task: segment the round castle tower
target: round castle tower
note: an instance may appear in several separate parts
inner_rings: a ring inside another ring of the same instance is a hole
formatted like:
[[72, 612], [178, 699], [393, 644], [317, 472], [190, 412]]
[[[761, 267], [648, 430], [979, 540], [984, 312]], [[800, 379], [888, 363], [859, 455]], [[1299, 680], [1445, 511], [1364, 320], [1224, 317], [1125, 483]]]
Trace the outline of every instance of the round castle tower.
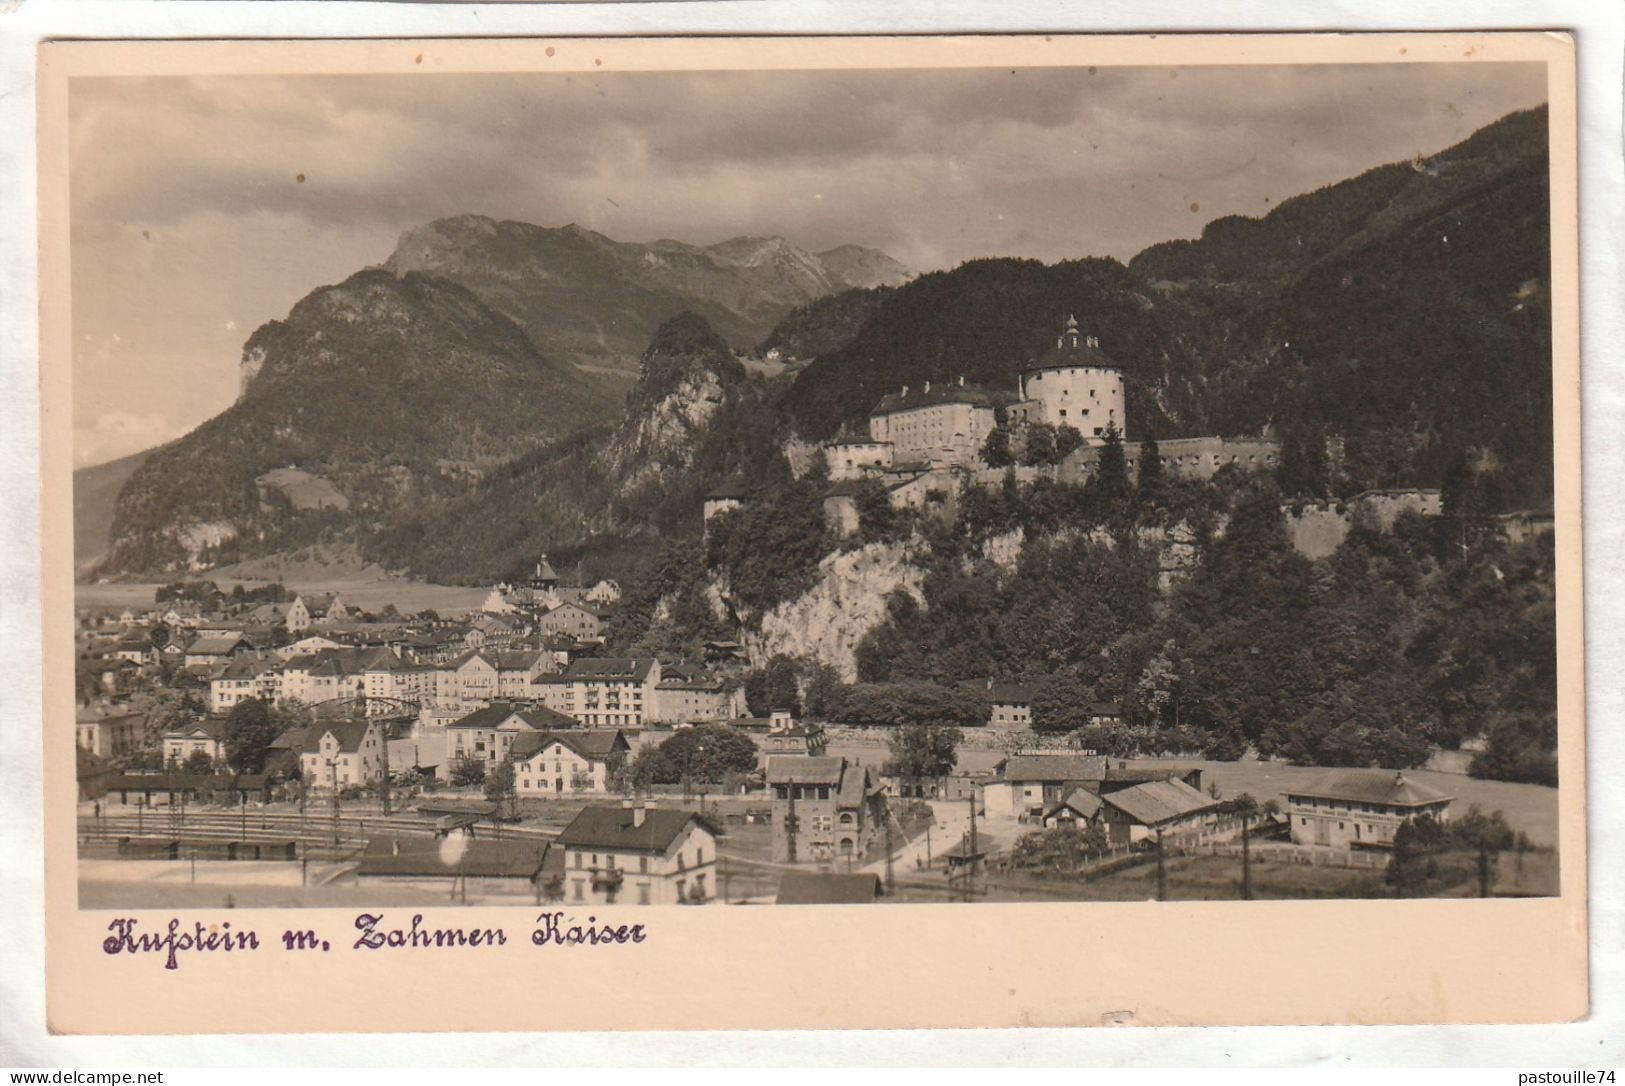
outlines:
[[1100, 444], [1109, 425], [1114, 423], [1124, 439], [1128, 440], [1124, 386], [1121, 369], [1101, 351], [1096, 337], [1082, 335], [1075, 317], [1069, 316], [1064, 331], [1058, 336], [1055, 347], [1031, 363], [1020, 375], [1020, 391], [1022, 399], [1042, 406], [1032, 419], [1056, 426], [1069, 425], [1078, 430], [1088, 444]]

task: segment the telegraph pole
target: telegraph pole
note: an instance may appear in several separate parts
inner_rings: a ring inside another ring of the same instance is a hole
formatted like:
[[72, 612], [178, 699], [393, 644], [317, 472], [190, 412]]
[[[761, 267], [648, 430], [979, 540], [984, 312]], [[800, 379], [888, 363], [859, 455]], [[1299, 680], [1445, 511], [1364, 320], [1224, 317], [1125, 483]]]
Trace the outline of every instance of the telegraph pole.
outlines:
[[1250, 876], [1250, 860], [1249, 837], [1248, 833], [1249, 819], [1248, 813], [1244, 811], [1241, 815], [1242, 827], [1242, 857], [1243, 863], [1242, 886], [1242, 894], [1243, 900], [1252, 900], [1253, 898]]
[[[381, 740], [382, 752], [380, 790], [379, 789], [382, 813], [387, 818], [391, 813], [391, 797], [390, 790], [391, 786], [388, 743], [390, 734], [388, 722], [380, 724], [382, 736]], [[367, 719], [366, 714], [367, 701], [363, 697], [363, 720]]]
[[976, 816], [975, 796], [974, 791], [967, 797], [970, 811], [969, 838], [970, 852], [967, 867], [967, 901], [974, 900], [974, 883], [978, 852], [978, 840]]
[[1157, 901], [1166, 901], [1166, 876], [1164, 863], [1163, 832], [1162, 826], [1156, 829], [1157, 849], [1156, 859], [1157, 863]]
[[892, 816], [888, 806], [884, 820], [885, 834], [885, 888], [888, 895], [892, 893], [894, 888], [892, 842], [892, 833], [891, 826]]
[[786, 836], [787, 851], [786, 856], [788, 862], [793, 864], [797, 862], [797, 843], [796, 838], [798, 827], [797, 816], [795, 812], [795, 792], [797, 787], [794, 783], [786, 784], [789, 803], [784, 827]]

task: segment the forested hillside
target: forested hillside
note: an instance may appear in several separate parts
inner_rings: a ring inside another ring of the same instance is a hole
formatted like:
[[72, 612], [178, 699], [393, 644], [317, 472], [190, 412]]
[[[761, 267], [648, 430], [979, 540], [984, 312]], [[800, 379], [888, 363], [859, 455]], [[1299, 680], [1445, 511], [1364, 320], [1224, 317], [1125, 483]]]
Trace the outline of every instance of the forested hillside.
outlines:
[[[605, 415], [606, 407], [571, 370], [540, 356], [521, 330], [457, 285], [423, 275], [370, 271], [313, 293], [295, 306], [285, 321], [272, 321], [255, 332], [244, 349], [254, 372], [238, 402], [191, 433], [152, 453], [124, 486], [117, 501], [109, 566], [128, 570], [217, 563], [307, 542], [326, 529], [340, 529], [463, 487], [482, 471]], [[300, 511], [261, 476], [292, 467], [334, 487], [344, 506]]]
[[1107, 259], [1049, 265], [1010, 259], [976, 261], [949, 272], [926, 275], [896, 290], [846, 346], [822, 356], [799, 375], [786, 405], [803, 434], [820, 438], [861, 417], [881, 395], [901, 384], [965, 377], [990, 387], [1014, 390], [1020, 368], [1048, 346], [1070, 312], [1126, 372], [1130, 437], [1290, 432], [1341, 451], [1342, 488], [1438, 484], [1449, 459], [1466, 446], [1487, 451], [1503, 467], [1503, 498], [1509, 505], [1538, 505], [1550, 499], [1550, 298], [1545, 113], [1544, 109], [1511, 115], [1429, 160], [1387, 166], [1285, 203], [1261, 219], [1227, 218], [1211, 223], [1201, 239], [1156, 245], [1125, 266]]

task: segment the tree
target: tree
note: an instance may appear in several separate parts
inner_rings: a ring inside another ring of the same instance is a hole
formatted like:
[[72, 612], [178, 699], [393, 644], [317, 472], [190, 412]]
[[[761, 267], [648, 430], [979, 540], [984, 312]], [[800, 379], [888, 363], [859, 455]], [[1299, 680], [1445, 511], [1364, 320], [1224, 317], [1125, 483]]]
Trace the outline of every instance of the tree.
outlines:
[[1450, 834], [1458, 845], [1475, 853], [1477, 858], [1477, 873], [1481, 897], [1489, 897], [1499, 852], [1513, 847], [1516, 838], [1499, 809], [1486, 817], [1475, 803], [1465, 815], [1450, 826]]
[[266, 700], [255, 698], [238, 702], [227, 715], [223, 729], [227, 763], [238, 772], [259, 773], [264, 771], [272, 743], [290, 726], [289, 713], [280, 712]]
[[990, 431], [981, 450], [981, 458], [989, 466], [995, 468], [1007, 467], [1013, 464], [1014, 460], [1011, 448], [1010, 432], [1001, 424]]
[[1056, 446], [1055, 428], [1045, 423], [1031, 423], [1026, 426], [1024, 452], [1022, 463], [1029, 466], [1044, 465], [1054, 463]]
[[760, 717], [769, 715], [773, 710], [786, 709], [798, 717], [802, 711], [798, 685], [799, 671], [796, 661], [788, 656], [780, 654], [772, 657], [764, 667], [752, 671], [745, 679], [744, 688], [747, 705], [753, 715]]
[[1514, 713], [1500, 717], [1491, 726], [1486, 737], [1484, 749], [1475, 755], [1469, 766], [1469, 775], [1477, 778], [1523, 782], [1556, 786], [1558, 782], [1555, 750], [1557, 734], [1555, 716]]
[[482, 784], [486, 779], [487, 773], [484, 761], [470, 757], [466, 753], [458, 756], [452, 766], [450, 777], [453, 786], [464, 787]]
[[906, 725], [889, 737], [891, 757], [884, 768], [886, 774], [910, 782], [939, 779], [951, 773], [958, 760], [958, 744], [963, 737], [959, 729], [947, 724], [921, 723]]
[[1098, 491], [1107, 508], [1116, 507], [1130, 492], [1126, 461], [1121, 432], [1112, 421], [1107, 426], [1103, 436], [1103, 444], [1100, 450], [1095, 480]]
[[1385, 875], [1385, 882], [1401, 897], [1425, 896], [1431, 890], [1440, 873], [1439, 855], [1444, 851], [1447, 841], [1446, 828], [1429, 814], [1402, 822], [1395, 834], [1391, 856]]
[[640, 752], [633, 764], [631, 772], [634, 782], [640, 786], [656, 783], [717, 783], [725, 781], [730, 775], [749, 773], [757, 767], [757, 747], [753, 740], [737, 729], [722, 724], [706, 724], [679, 730], [657, 747]]
[[1040, 681], [1034, 691], [1031, 705], [1032, 725], [1035, 731], [1066, 732], [1091, 725], [1092, 704], [1097, 700], [1092, 685], [1073, 674], [1062, 673], [1049, 676]]
[[1160, 496], [1164, 490], [1165, 478], [1159, 445], [1154, 435], [1148, 432], [1142, 442], [1138, 459], [1138, 491], [1142, 498], [1150, 500]]
[[1054, 462], [1059, 463], [1072, 453], [1083, 446], [1084, 440], [1082, 433], [1075, 427], [1068, 424], [1063, 424], [1056, 428], [1054, 446]]
[[513, 808], [517, 807], [516, 775], [512, 758], [509, 757], [484, 776], [483, 788], [486, 798], [493, 803], [500, 804], [507, 803]]
[[1275, 471], [1281, 494], [1291, 497], [1303, 495], [1320, 498], [1328, 492], [1328, 469], [1326, 458], [1324, 435], [1315, 429], [1291, 428], [1284, 434], [1280, 460]]
[[204, 776], [208, 775], [213, 769], [213, 758], [205, 751], [196, 749], [181, 765], [181, 771], [187, 775]]

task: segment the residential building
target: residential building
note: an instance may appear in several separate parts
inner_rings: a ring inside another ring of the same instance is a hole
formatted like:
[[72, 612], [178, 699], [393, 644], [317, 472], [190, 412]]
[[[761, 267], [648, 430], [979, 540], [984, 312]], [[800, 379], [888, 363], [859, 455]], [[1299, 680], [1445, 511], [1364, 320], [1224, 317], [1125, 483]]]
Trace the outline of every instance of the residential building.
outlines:
[[1107, 759], [1101, 756], [1072, 753], [1034, 753], [1013, 755], [996, 766], [996, 776], [982, 787], [987, 816], [1036, 820], [1079, 786], [1098, 794], [1107, 774]]
[[186, 647], [184, 661], [186, 666], [211, 666], [225, 663], [242, 652], [251, 651], [252, 647], [246, 639], [236, 635], [226, 636], [200, 636]]
[[617, 581], [612, 579], [600, 579], [585, 592], [584, 598], [587, 602], [602, 605], [612, 604], [620, 600], [622, 591]]
[[555, 840], [564, 853], [565, 903], [665, 905], [713, 901], [717, 884], [716, 871], [717, 841], [723, 832], [703, 816], [687, 810], [662, 808], [629, 802], [621, 806], [596, 805], [585, 807]]
[[726, 683], [713, 672], [680, 664], [662, 666], [661, 679], [655, 688], [650, 710], [645, 717], [651, 723], [691, 723], [726, 720], [735, 716], [742, 701], [742, 690]]
[[1448, 821], [1450, 806], [1454, 797], [1400, 774], [1377, 770], [1341, 769], [1328, 772], [1310, 784], [1283, 788], [1294, 843], [1342, 848], [1390, 848], [1400, 824], [1426, 814], [1440, 821]]
[[538, 699], [549, 708], [573, 717], [586, 727], [641, 728], [649, 718], [655, 704], [656, 690], [662, 678], [661, 663], [655, 658], [588, 658], [573, 659], [562, 675], [540, 675], [533, 684]]
[[166, 765], [171, 763], [183, 764], [196, 753], [204, 753], [215, 763], [224, 763], [226, 756], [226, 747], [224, 735], [224, 722], [217, 719], [205, 719], [166, 731], [161, 736], [163, 758]]
[[375, 650], [367, 655], [362, 666], [362, 692], [367, 699], [366, 711], [368, 715], [395, 715], [414, 706], [420, 707], [434, 700], [436, 693], [437, 671], [433, 666], [409, 661], [388, 650]]
[[[984, 390], [966, 385], [962, 376], [956, 383], [935, 386], [929, 380], [916, 389], [904, 385], [899, 392], [885, 395], [869, 414], [869, 430], [873, 445], [890, 446], [888, 465], [895, 469], [898, 462], [918, 459], [933, 465], [944, 464], [970, 466], [978, 463], [982, 447], [996, 424], [995, 407], [998, 397]], [[873, 467], [879, 467], [878, 452], [862, 457]], [[843, 455], [842, 478], [850, 477], [845, 473]], [[851, 456], [856, 466], [859, 456]]]
[[828, 745], [828, 737], [822, 725], [811, 722], [799, 723], [790, 718], [789, 713], [775, 713], [766, 732], [758, 737], [759, 756], [764, 766], [767, 759], [778, 756], [823, 757]]
[[147, 741], [148, 718], [144, 712], [80, 716], [76, 721], [76, 743], [79, 748], [99, 757], [114, 758], [132, 754], [144, 748]]
[[595, 608], [584, 603], [562, 602], [537, 617], [535, 624], [538, 631], [547, 635], [564, 635], [572, 637], [579, 641], [594, 641], [603, 639], [604, 620]]
[[342, 649], [349, 646], [324, 634], [308, 634], [279, 647], [273, 651], [284, 660], [300, 655], [311, 655], [325, 651]]
[[1102, 793], [1100, 816], [1112, 844], [1131, 844], [1161, 833], [1179, 835], [1211, 828], [1217, 817], [1219, 801], [1176, 779], [1145, 782]]
[[572, 718], [543, 707], [519, 708], [507, 703], [498, 702], [444, 725], [448, 741], [447, 752], [453, 764], [466, 758], [486, 763], [488, 769], [504, 761], [509, 755], [517, 736], [527, 733], [557, 732], [578, 729], [578, 722]]
[[610, 776], [629, 756], [630, 746], [624, 734], [618, 729], [571, 729], [516, 735], [509, 749], [514, 759], [516, 788], [520, 797], [585, 793], [602, 793], [608, 790]]
[[884, 830], [884, 820], [888, 815], [883, 785], [867, 768], [840, 757], [779, 756], [767, 760], [766, 781], [773, 800], [773, 858], [779, 862], [857, 860], [869, 855]]
[[472, 702], [486, 702], [497, 698], [501, 687], [497, 653], [472, 648], [437, 670], [435, 697], [442, 705], [465, 705]]
[[385, 770], [384, 732], [376, 721], [348, 721], [328, 725], [316, 724], [305, 732], [300, 751], [300, 767], [307, 781], [316, 789], [340, 788], [368, 785], [376, 782]]
[[[215, 714], [225, 714], [242, 701], [263, 697], [265, 693], [262, 677], [280, 664], [274, 657], [252, 653], [241, 655], [228, 662], [211, 677], [209, 688], [209, 711]], [[275, 700], [274, 694], [268, 700]]]

